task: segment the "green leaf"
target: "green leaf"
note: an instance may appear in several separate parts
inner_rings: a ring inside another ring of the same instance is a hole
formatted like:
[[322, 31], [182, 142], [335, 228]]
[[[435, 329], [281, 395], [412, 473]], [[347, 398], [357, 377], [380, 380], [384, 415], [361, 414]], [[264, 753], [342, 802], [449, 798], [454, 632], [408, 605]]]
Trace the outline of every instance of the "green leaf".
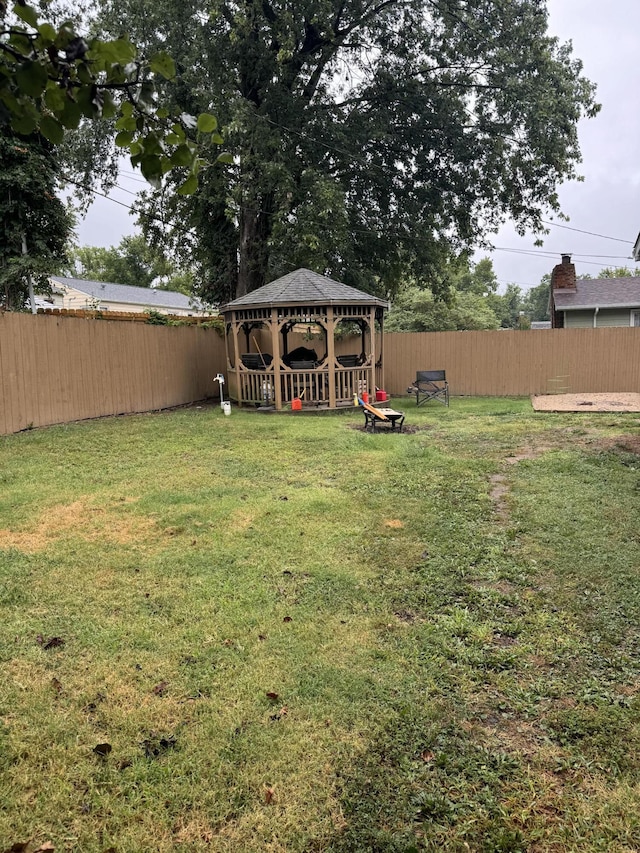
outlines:
[[130, 131], [122, 130], [116, 136], [114, 141], [117, 147], [129, 147], [134, 137], [134, 133]]
[[123, 37], [116, 40], [106, 41], [94, 40], [91, 45], [91, 54], [92, 58], [102, 59], [110, 63], [125, 65], [135, 59], [136, 53], [136, 48], [127, 37]]
[[83, 62], [76, 67], [76, 71], [78, 78], [80, 82], [86, 85], [91, 85], [93, 82], [93, 75], [89, 65], [87, 63]]
[[129, 101], [125, 101], [121, 104], [120, 111], [123, 116], [129, 117], [133, 115], [134, 108], [133, 104]]
[[35, 116], [25, 113], [12, 116], [11, 125], [12, 129], [18, 133], [26, 136], [34, 132], [37, 127], [37, 120]]
[[186, 135], [183, 127], [178, 123], [172, 124], [172, 130], [181, 141], [186, 141]]
[[39, 63], [30, 61], [23, 63], [16, 72], [16, 80], [18, 87], [22, 93], [34, 98], [40, 96], [44, 90], [47, 84], [48, 77], [46, 69]]
[[197, 121], [197, 128], [200, 133], [211, 133], [216, 130], [218, 125], [216, 117], [208, 113], [199, 114]]
[[233, 164], [234, 161], [233, 156], [230, 152], [223, 152], [216, 158], [216, 162], [224, 164]]
[[[131, 115], [124, 115], [116, 121], [115, 126], [116, 130], [135, 131], [137, 126], [136, 118]], [[124, 103], [123, 107], [127, 105]]]
[[103, 94], [102, 117], [106, 119], [113, 118], [118, 113], [118, 106], [115, 102], [112, 95], [108, 90], [104, 90]]
[[192, 162], [194, 154], [190, 147], [186, 144], [182, 144], [172, 153], [170, 159], [172, 164], [176, 166], [190, 166]]
[[216, 132], [211, 135], [211, 142], [215, 144], [221, 144], [225, 143], [223, 138], [220, 134]]
[[65, 104], [67, 97], [64, 90], [60, 88], [57, 84], [52, 81], [49, 81], [44, 94], [44, 101], [46, 105], [53, 113], [58, 114], [64, 110]]
[[183, 184], [178, 188], [177, 193], [181, 195], [191, 195], [196, 192], [198, 185], [198, 181], [195, 175], [191, 174]]
[[32, 7], [28, 5], [23, 5], [17, 2], [13, 4], [13, 10], [17, 17], [18, 17], [30, 26], [36, 28], [38, 23], [38, 16], [36, 10]]
[[95, 86], [82, 86], [77, 92], [77, 103], [84, 116], [92, 119], [98, 117], [98, 111], [94, 102], [95, 96]]
[[74, 101], [67, 97], [62, 113], [58, 113], [58, 118], [64, 127], [68, 129], [75, 129], [79, 126], [82, 116], [82, 111], [79, 105]]
[[51, 116], [44, 116], [40, 123], [40, 131], [45, 138], [55, 145], [58, 145], [62, 143], [64, 139], [64, 129], [60, 122]]
[[160, 52], [151, 57], [149, 64], [150, 69], [154, 74], [158, 74], [168, 80], [173, 79], [176, 75], [176, 67], [173, 59], [167, 52]]
[[22, 106], [11, 91], [4, 88], [0, 90], [0, 100], [9, 110], [11, 112], [16, 114], [22, 112]]
[[146, 180], [158, 189], [161, 185], [161, 179], [163, 172], [160, 157], [156, 155], [147, 155], [146, 152], [141, 156], [140, 163], [141, 171]]
[[52, 43], [56, 41], [57, 35], [57, 31], [50, 23], [44, 22], [37, 27], [39, 33], [43, 40], [48, 43]]
[[21, 31], [19, 32], [13, 31], [9, 37], [8, 42], [10, 46], [23, 55], [26, 56], [30, 55], [32, 51], [32, 46], [31, 41], [25, 33]]

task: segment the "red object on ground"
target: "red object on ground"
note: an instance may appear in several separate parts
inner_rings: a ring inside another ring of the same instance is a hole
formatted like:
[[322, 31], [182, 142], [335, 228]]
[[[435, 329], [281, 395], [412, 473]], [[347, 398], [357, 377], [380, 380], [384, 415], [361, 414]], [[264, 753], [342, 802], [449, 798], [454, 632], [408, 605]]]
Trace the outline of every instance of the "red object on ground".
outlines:
[[292, 399], [291, 406], [292, 411], [301, 411], [302, 409], [302, 401], [301, 399], [296, 397]]
[[389, 398], [386, 391], [378, 389], [377, 389], [375, 394], [375, 398], [376, 402], [386, 402]]
[[365, 392], [362, 392], [361, 398], [365, 404], [369, 402], [369, 397], [368, 392], [364, 391]]

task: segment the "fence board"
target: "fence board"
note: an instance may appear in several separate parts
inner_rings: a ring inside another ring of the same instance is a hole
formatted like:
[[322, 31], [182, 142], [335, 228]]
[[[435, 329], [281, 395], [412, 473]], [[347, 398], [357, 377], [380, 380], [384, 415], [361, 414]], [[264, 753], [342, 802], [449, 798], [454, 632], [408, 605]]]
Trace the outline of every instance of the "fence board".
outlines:
[[[0, 435], [27, 428], [100, 416], [160, 409], [192, 402], [219, 394], [212, 378], [219, 372], [227, 374], [223, 340], [215, 329], [197, 326], [171, 327], [121, 321], [105, 321], [53, 315], [4, 314], [0, 314]], [[384, 358], [384, 388], [394, 396], [403, 395], [418, 370], [446, 369], [452, 395], [488, 396], [541, 394], [561, 390], [578, 393], [640, 391], [640, 329], [620, 328], [394, 334], [385, 335]], [[354, 341], [339, 341], [340, 349], [352, 351]]]
[[545, 394], [560, 390], [573, 393], [626, 392], [640, 390], [640, 329], [620, 328], [422, 333], [389, 333], [385, 341], [385, 389], [395, 395], [402, 394], [418, 370], [446, 369], [452, 395], [470, 395], [487, 396]]
[[154, 326], [123, 321], [105, 321], [55, 315], [33, 315], [0, 313], [0, 434], [9, 434], [26, 428], [101, 416], [160, 409], [189, 403], [218, 393], [212, 381], [215, 372], [224, 371], [224, 342], [214, 329], [197, 326], [176, 327]]

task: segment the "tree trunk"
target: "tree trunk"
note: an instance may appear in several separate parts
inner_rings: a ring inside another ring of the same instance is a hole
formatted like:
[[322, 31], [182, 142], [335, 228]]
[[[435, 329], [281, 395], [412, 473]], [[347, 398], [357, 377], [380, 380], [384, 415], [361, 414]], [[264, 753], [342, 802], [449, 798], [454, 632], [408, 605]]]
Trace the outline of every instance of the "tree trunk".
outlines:
[[236, 298], [246, 295], [267, 283], [269, 256], [269, 239], [271, 235], [272, 221], [273, 195], [255, 198], [254, 207], [243, 206], [240, 212], [238, 280]]

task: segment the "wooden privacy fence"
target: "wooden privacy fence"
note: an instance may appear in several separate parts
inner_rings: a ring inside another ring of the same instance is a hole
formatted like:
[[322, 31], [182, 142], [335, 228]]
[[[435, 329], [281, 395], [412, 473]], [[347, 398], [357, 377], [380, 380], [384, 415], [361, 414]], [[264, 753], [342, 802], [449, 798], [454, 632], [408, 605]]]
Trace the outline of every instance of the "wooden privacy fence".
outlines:
[[[73, 317], [0, 313], [0, 434], [10, 434], [27, 428], [108, 415], [157, 410], [193, 402], [219, 394], [213, 376], [226, 372], [224, 341], [215, 329], [192, 326], [169, 327], [117, 321], [84, 320]], [[604, 328], [594, 329], [420, 333], [392, 333], [385, 336], [384, 386], [393, 396], [403, 395], [418, 370], [446, 369], [452, 395], [513, 396], [564, 392], [640, 392], [640, 328]]]
[[391, 333], [385, 336], [385, 389], [394, 395], [403, 394], [418, 370], [445, 369], [452, 395], [502, 396], [557, 393], [640, 392], [640, 328], [619, 328], [417, 333]]
[[168, 327], [118, 321], [84, 320], [72, 317], [0, 313], [0, 434], [12, 433], [26, 428], [101, 416], [161, 409], [200, 400], [218, 393], [213, 377], [224, 366], [224, 342], [215, 329], [192, 326]]

